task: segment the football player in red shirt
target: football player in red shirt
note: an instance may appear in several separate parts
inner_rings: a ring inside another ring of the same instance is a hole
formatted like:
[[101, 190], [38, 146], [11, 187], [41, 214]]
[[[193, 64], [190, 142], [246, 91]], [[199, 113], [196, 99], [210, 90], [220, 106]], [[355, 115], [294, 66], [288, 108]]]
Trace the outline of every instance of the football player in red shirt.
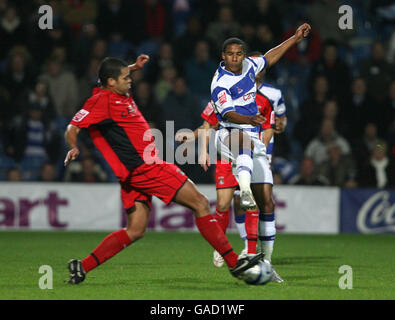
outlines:
[[217, 221], [210, 212], [209, 203], [206, 197], [199, 192], [196, 187], [177, 166], [163, 161], [157, 156], [158, 152], [150, 128], [129, 93], [131, 86], [130, 72], [142, 68], [149, 59], [147, 55], [140, 55], [134, 65], [128, 66], [124, 61], [114, 58], [106, 58], [101, 62], [98, 72], [99, 79], [102, 86], [95, 89], [80, 111], [76, 114], [66, 129], [65, 138], [70, 149], [67, 154], [64, 162], [65, 166], [77, 158], [80, 153], [77, 142], [77, 137], [81, 129], [86, 128], [95, 145], [109, 164], [120, 182], [122, 203], [128, 215], [127, 220], [127, 227], [114, 232], [109, 235], [87, 256], [82, 261], [76, 259], [70, 260], [68, 266], [70, 274], [69, 284], [77, 284], [83, 281], [87, 273], [112, 257], [126, 247], [143, 237], [148, 221], [151, 204], [152, 196], [156, 196], [167, 204], [173, 201], [193, 210], [197, 227], [202, 235], [222, 256], [227, 264], [232, 275], [238, 277], [257, 264], [261, 256], [257, 255], [253, 257], [239, 257], [233, 250], [229, 242]]

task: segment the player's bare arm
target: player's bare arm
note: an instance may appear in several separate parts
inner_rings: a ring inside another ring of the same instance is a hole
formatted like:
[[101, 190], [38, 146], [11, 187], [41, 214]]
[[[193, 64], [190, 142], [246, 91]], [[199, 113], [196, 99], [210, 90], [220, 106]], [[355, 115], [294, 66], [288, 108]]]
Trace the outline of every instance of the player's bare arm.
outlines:
[[260, 114], [252, 116], [248, 116], [242, 115], [234, 111], [230, 111], [225, 114], [225, 118], [229, 121], [238, 124], [249, 124], [253, 126], [257, 126], [261, 125], [265, 122], [266, 118]]
[[273, 48], [267, 52], [264, 56], [266, 59], [268, 67], [272, 66], [273, 65], [278, 62], [281, 57], [294, 45], [300, 42], [303, 38], [307, 37], [311, 29], [311, 27], [309, 24], [305, 23], [298, 28], [293, 36], [283, 42], [279, 45], [274, 48]]
[[135, 63], [128, 66], [131, 73], [132, 72], [142, 69], [144, 66], [149, 60], [150, 59], [148, 55], [144, 54], [142, 54], [138, 56], [136, 61]]
[[78, 148], [77, 141], [77, 137], [81, 129], [76, 126], [70, 124], [67, 128], [65, 134], [65, 139], [67, 144], [69, 148], [69, 150], [64, 161], [64, 166], [67, 166], [69, 163], [77, 158], [80, 152]]
[[270, 129], [265, 129], [262, 133], [262, 141], [265, 145], [267, 149], [268, 148], [270, 141], [273, 136], [274, 132], [274, 129], [268, 128]]

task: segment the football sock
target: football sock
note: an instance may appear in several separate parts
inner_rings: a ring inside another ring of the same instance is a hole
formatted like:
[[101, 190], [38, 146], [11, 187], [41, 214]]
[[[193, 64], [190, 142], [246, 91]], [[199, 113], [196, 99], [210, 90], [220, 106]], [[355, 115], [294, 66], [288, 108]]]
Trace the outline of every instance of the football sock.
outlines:
[[239, 154], [236, 159], [236, 175], [238, 176], [238, 180], [240, 189], [240, 191], [250, 191], [251, 175], [253, 168], [253, 158], [252, 160], [253, 155], [252, 151], [249, 149], [240, 149]]
[[236, 266], [237, 262], [238, 256], [233, 249], [217, 221], [211, 213], [209, 215], [201, 217], [196, 217], [195, 222], [198, 229], [202, 235], [210, 244], [216, 251], [222, 255], [228, 267], [232, 268]]
[[121, 229], [110, 234], [92, 251], [92, 253], [82, 260], [82, 266], [85, 272], [88, 272], [112, 257], [126, 247], [132, 243], [125, 229]]
[[259, 215], [258, 210], [247, 210], [245, 214], [245, 228], [247, 236], [248, 244], [248, 254], [255, 254], [257, 253], [256, 249], [257, 245], [258, 231], [258, 227]]
[[215, 218], [219, 224], [223, 232], [225, 233], [229, 223], [229, 209], [223, 211], [219, 211], [216, 207], [216, 210], [214, 216]]
[[248, 249], [248, 243], [246, 230], [245, 225], [245, 218], [246, 216], [244, 212], [243, 214], [238, 216], [236, 214], [235, 217], [236, 227], [237, 227], [239, 234], [242, 240], [244, 241], [245, 245], [245, 249]]
[[259, 239], [261, 243], [261, 247], [264, 252], [264, 259], [271, 261], [276, 231], [275, 224], [275, 213], [266, 214], [261, 212], [259, 215]]

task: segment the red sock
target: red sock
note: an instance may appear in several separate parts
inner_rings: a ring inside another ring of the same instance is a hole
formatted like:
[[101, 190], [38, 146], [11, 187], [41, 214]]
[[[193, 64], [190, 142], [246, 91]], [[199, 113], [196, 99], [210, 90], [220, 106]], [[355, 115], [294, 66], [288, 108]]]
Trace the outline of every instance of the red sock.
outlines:
[[212, 214], [203, 217], [195, 218], [195, 222], [197, 227], [204, 238], [209, 242], [211, 246], [221, 254], [229, 267], [232, 268], [236, 266], [238, 255], [233, 251], [232, 247], [218, 223]]
[[256, 250], [258, 234], [258, 232], [259, 212], [257, 210], [251, 211], [253, 210], [248, 210], [246, 211], [245, 220], [245, 227], [247, 236], [248, 246], [248, 254], [256, 254]]
[[93, 251], [92, 253], [82, 260], [82, 266], [85, 272], [88, 272], [112, 257], [123, 249], [132, 243], [125, 229], [121, 229], [108, 235]]
[[229, 209], [228, 209], [224, 211], [219, 211], [216, 207], [216, 210], [214, 216], [221, 228], [224, 233], [225, 233], [229, 223]]

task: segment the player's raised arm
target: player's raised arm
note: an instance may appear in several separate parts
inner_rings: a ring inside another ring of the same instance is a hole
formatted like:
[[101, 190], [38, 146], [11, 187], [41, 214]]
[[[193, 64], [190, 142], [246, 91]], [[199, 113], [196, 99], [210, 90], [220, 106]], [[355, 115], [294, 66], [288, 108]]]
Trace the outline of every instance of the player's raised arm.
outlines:
[[128, 65], [130, 72], [136, 71], [142, 69], [144, 66], [149, 60], [150, 59], [148, 55], [142, 54], [138, 56], [136, 61], [134, 64]]
[[69, 163], [77, 158], [80, 152], [79, 151], [77, 143], [77, 137], [81, 129], [76, 126], [69, 124], [65, 132], [65, 138], [66, 142], [69, 147], [70, 150], [68, 152], [64, 161], [64, 166], [67, 166]]
[[311, 29], [310, 25], [306, 23], [305, 23], [298, 28], [293, 36], [283, 42], [279, 45], [274, 48], [270, 49], [264, 56], [265, 57], [267, 62], [267, 66], [269, 67], [273, 65], [294, 45], [300, 42], [303, 38], [307, 37]]

